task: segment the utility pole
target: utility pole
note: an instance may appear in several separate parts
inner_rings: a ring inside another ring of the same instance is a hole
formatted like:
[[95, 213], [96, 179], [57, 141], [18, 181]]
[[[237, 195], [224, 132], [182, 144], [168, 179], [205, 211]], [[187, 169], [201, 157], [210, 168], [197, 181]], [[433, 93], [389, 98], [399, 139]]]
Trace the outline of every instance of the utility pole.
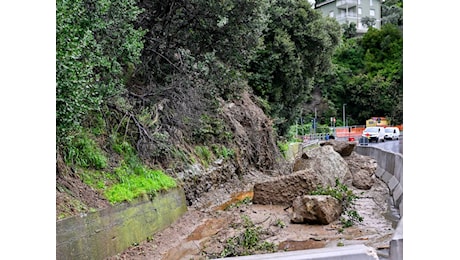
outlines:
[[345, 126], [346, 121], [345, 120], [345, 109], [346, 103], [344, 103], [343, 106], [343, 125]]
[[316, 134], [317, 119], [317, 110], [315, 106], [315, 110], [314, 125], [314, 133]]

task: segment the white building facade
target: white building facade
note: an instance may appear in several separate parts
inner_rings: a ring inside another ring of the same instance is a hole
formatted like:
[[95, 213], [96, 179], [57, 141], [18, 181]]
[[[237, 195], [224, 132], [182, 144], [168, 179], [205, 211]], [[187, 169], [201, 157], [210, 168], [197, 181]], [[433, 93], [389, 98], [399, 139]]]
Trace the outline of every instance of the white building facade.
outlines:
[[375, 23], [373, 27], [380, 29], [381, 25], [381, 10], [382, 0], [327, 0], [319, 1], [317, 0], [315, 4], [315, 9], [319, 10], [325, 15], [333, 18], [337, 20], [341, 24], [348, 24], [352, 22], [356, 24], [357, 33], [364, 33], [368, 30], [367, 26], [361, 23], [363, 17], [375, 18]]

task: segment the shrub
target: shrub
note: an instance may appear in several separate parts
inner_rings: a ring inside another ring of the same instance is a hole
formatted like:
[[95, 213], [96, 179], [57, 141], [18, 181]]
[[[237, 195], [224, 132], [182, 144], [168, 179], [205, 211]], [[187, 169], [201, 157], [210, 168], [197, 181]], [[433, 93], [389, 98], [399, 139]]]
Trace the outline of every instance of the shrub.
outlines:
[[67, 164], [73, 164], [78, 167], [87, 168], [104, 169], [107, 165], [107, 159], [103, 153], [94, 140], [92, 140], [86, 132], [82, 132], [73, 138], [70, 143], [66, 148], [66, 150], [64, 153], [64, 159]]
[[341, 202], [343, 211], [342, 216], [340, 219], [344, 227], [351, 227], [354, 223], [363, 221], [363, 219], [356, 210], [353, 209], [355, 201], [358, 197], [345, 185], [341, 183], [337, 178], [336, 181], [336, 186], [334, 187], [329, 186], [325, 188], [319, 185], [314, 191], [310, 192], [311, 195], [329, 195], [335, 198]]

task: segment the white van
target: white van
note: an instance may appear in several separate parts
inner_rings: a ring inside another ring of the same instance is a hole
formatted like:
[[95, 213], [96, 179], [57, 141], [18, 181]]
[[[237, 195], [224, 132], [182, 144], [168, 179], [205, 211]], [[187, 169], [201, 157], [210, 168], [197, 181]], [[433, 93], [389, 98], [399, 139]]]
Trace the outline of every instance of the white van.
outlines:
[[362, 137], [364, 137], [368, 138], [369, 142], [375, 141], [376, 142], [380, 142], [380, 141], [384, 142], [385, 140], [385, 129], [382, 127], [366, 127], [362, 134]]
[[385, 130], [385, 139], [388, 140], [399, 140], [400, 133], [399, 128], [395, 127], [386, 127]]

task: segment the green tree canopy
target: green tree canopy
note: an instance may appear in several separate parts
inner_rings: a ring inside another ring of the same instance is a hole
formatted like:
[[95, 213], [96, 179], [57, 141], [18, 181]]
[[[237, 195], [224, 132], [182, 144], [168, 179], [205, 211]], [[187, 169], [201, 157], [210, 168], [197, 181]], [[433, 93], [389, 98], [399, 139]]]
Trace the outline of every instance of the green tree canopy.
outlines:
[[399, 27], [402, 28], [403, 24], [403, 1], [401, 0], [386, 0], [382, 5], [382, 24], [385, 24], [390, 23]]
[[149, 29], [145, 37], [145, 48], [142, 54], [142, 66], [138, 73], [137, 79], [146, 84], [162, 84], [171, 79], [171, 75], [178, 73], [192, 73], [189, 69], [182, 67], [189, 57], [192, 66], [196, 67], [201, 62], [209, 62], [211, 55], [217, 61], [223, 62], [228, 66], [238, 69], [243, 68], [256, 46], [260, 45], [260, 38], [265, 27], [267, 18], [266, 11], [269, 5], [269, 0], [256, 1], [246, 0], [209, 1], [205, 0], [177, 1], [168, 1], [155, 0], [151, 1], [140, 1], [140, 7], [145, 10], [138, 22], [138, 26]]
[[345, 39], [336, 50], [333, 57], [334, 68], [317, 79], [317, 86], [323, 91], [323, 97], [330, 99], [331, 103], [335, 104], [336, 115], [340, 115], [342, 111], [341, 104], [347, 103], [347, 114], [362, 124], [372, 116], [384, 116], [391, 117], [393, 124], [402, 123], [402, 96], [403, 92], [402, 81], [402, 51], [403, 43], [402, 34], [398, 27], [392, 24], [384, 24], [381, 29], [369, 28], [368, 32], [361, 37]]
[[142, 41], [143, 31], [135, 28], [133, 24], [140, 12], [134, 0], [111, 1], [107, 0], [81, 0], [69, 1], [57, 0], [56, 5], [56, 111], [57, 138], [59, 143], [71, 138], [71, 133], [78, 130], [88, 113], [100, 109], [106, 98], [118, 92], [123, 87], [124, 69], [138, 63], [140, 52], [143, 47]]
[[270, 108], [269, 113], [275, 120], [278, 131], [281, 135], [286, 133], [290, 124], [294, 122], [296, 113], [300, 104], [309, 98], [314, 77], [317, 72], [328, 70], [330, 66], [330, 58], [334, 49], [338, 43], [341, 35], [341, 28], [335, 20], [328, 18], [323, 18], [322, 14], [313, 9], [308, 2], [297, 0], [282, 0], [274, 2], [269, 10], [270, 17], [268, 27], [263, 36], [264, 45], [259, 49], [252, 60], [248, 69], [249, 75], [249, 83], [256, 94], [268, 101]]

